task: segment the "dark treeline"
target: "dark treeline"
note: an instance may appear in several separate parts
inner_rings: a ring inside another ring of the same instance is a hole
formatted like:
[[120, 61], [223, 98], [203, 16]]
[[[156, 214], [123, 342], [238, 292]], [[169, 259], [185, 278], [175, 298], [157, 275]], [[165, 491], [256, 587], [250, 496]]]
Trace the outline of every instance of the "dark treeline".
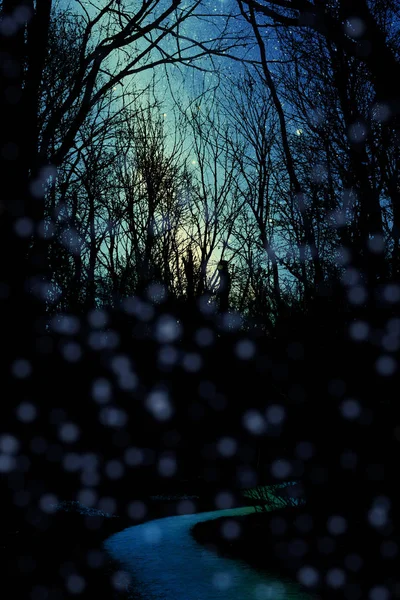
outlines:
[[[343, 515], [348, 529], [341, 549], [332, 549], [332, 561], [340, 568], [344, 554], [362, 552], [364, 539], [374, 546], [356, 577], [365, 576], [364, 598], [372, 585], [385, 585], [394, 596], [399, 586], [390, 561], [380, 553], [381, 544], [395, 542], [398, 450], [400, 428], [397, 394], [400, 339], [400, 243], [399, 6], [397, 1], [236, 1], [230, 17], [215, 17], [214, 31], [200, 42], [189, 28], [208, 6], [144, 2], [139, 8], [113, 0], [99, 7], [78, 2], [75, 12], [48, 0], [1, 1], [1, 143], [0, 284], [3, 384], [1, 477], [6, 491], [5, 520], [10, 531], [20, 520], [42, 532], [50, 519], [44, 498], [79, 500], [98, 506], [111, 496], [120, 515], [126, 515], [131, 501], [182, 484], [225, 491], [290, 479], [302, 481], [311, 515], [319, 515], [307, 560], [312, 565], [329, 516]], [[207, 83], [201, 93], [170, 99], [165, 90], [174, 65], [189, 72], [196, 68]], [[374, 521], [374, 505], [386, 515]], [[348, 587], [345, 596], [357, 600], [356, 592]]]

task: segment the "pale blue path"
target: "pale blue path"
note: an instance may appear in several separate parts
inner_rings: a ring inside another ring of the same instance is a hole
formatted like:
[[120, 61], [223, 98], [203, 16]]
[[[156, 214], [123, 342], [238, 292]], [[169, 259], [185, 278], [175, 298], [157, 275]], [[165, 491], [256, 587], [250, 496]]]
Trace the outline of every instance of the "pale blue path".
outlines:
[[225, 516], [233, 517], [254, 512], [252, 506], [239, 508], [169, 517], [134, 526], [113, 535], [105, 541], [104, 546], [111, 557], [119, 563], [123, 569], [133, 576], [135, 586], [145, 600], [310, 600], [310, 596], [300, 590], [295, 584], [261, 574], [243, 562], [220, 557], [194, 541], [189, 530], [197, 523]]

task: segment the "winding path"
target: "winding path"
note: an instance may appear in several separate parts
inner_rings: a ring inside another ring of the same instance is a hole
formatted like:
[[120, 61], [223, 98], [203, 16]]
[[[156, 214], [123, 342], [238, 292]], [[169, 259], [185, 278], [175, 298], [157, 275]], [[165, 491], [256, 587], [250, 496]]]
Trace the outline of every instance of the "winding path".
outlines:
[[255, 509], [249, 506], [231, 509], [169, 517], [148, 522], [128, 528], [110, 537], [103, 544], [109, 555], [121, 565], [123, 569], [132, 576], [140, 596], [147, 600], [309, 600], [310, 596], [303, 592], [293, 583], [276, 578], [263, 575], [241, 561], [223, 558], [196, 543], [190, 534], [190, 529], [197, 523], [224, 516], [237, 516], [252, 513]]

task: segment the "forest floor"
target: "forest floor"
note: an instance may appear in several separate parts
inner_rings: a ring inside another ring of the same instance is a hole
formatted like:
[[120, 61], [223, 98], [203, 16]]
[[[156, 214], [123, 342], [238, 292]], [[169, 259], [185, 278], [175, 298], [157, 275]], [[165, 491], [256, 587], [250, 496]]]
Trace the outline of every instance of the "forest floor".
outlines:
[[[121, 567], [113, 561], [103, 548], [103, 542], [110, 536], [127, 528], [148, 521], [178, 514], [179, 500], [177, 494], [172, 501], [163, 495], [150, 497], [143, 501], [146, 509], [141, 516], [134, 519], [123, 516], [102, 514], [76, 502], [63, 502], [58, 505], [58, 509], [47, 514], [43, 513], [39, 523], [30, 523], [22, 512], [18, 527], [10, 521], [8, 526], [2, 527], [0, 541], [0, 564], [5, 567], [4, 577], [18, 596], [31, 600], [62, 600], [72, 597], [78, 597], [85, 600], [97, 600], [102, 597], [111, 600], [126, 598], [125, 590], [119, 579]], [[196, 509], [201, 512], [213, 509], [215, 504], [207, 497], [197, 499]]]
[[[327, 515], [322, 512], [317, 515], [311, 514], [306, 505], [290, 506], [270, 512], [256, 512], [242, 516], [226, 517], [200, 522], [192, 528], [191, 533], [196, 542], [224, 557], [242, 561], [259, 571], [301, 584], [304, 590], [317, 598], [356, 600], [387, 600], [400, 597], [400, 588], [393, 579], [397, 558], [391, 543], [382, 539], [382, 534], [371, 529], [367, 533], [360, 517], [356, 514], [347, 531], [337, 535], [327, 534]], [[102, 549], [103, 542], [111, 535], [141, 522], [177, 514], [177, 502], [147, 502], [148, 510], [142, 520], [134, 520], [123, 517], [98, 515], [76, 510], [61, 510], [44, 517], [42, 527], [31, 527], [25, 523], [18, 531], [10, 531], [2, 540], [2, 564], [7, 566], [5, 572], [13, 589], [28, 600], [62, 600], [73, 596], [89, 600], [103, 598], [110, 600], [121, 600], [126, 596], [119, 582], [121, 567], [112, 561]], [[201, 512], [214, 507], [204, 500]], [[243, 505], [248, 503], [242, 496]]]
[[45, 516], [40, 526], [31, 526], [23, 519], [20, 527], [2, 535], [2, 564], [6, 566], [5, 575], [15, 595], [30, 600], [60, 600], [74, 596], [87, 599], [104, 597], [111, 600], [119, 597], [113, 584], [112, 573], [115, 569], [102, 549], [102, 543], [108, 536], [133, 524], [127, 519], [60, 510], [54, 514]]
[[[231, 519], [224, 517], [195, 524], [190, 533], [198, 543], [226, 558], [243, 561], [257, 570], [297, 582], [305, 590], [317, 598], [359, 600], [370, 598], [385, 600], [392, 598], [400, 598], [400, 589], [391, 576], [395, 568], [396, 558], [388, 554], [386, 563], [382, 561], [382, 544], [378, 544], [379, 538], [372, 532], [365, 539], [365, 532], [356, 516], [349, 533], [335, 536], [326, 535], [326, 522], [321, 515], [316, 518], [310, 515], [306, 505], [301, 506], [290, 506], [270, 512], [256, 512]], [[236, 531], [236, 535], [225, 535], [230, 531]], [[377, 579], [382, 583], [378, 587], [375, 583]]]

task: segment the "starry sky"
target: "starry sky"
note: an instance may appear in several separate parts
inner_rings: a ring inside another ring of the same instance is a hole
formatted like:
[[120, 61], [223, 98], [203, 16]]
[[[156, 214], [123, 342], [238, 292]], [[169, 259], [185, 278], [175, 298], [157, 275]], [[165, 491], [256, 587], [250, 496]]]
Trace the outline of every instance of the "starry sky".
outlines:
[[[194, 12], [180, 27], [179, 31], [181, 38], [179, 45], [186, 57], [198, 54], [200, 48], [193, 48], [194, 42], [198, 42], [213, 50], [225, 48], [225, 52], [217, 56], [197, 58], [190, 66], [178, 64], [168, 66], [158, 65], [134, 76], [132, 82], [135, 87], [145, 87], [154, 76], [157, 83], [157, 93], [162, 101], [163, 95], [169, 106], [175, 100], [192, 99], [205, 90], [216, 86], [221, 79], [238, 77], [242, 73], [245, 64], [249, 65], [260, 57], [250, 26], [242, 17], [236, 0], [201, 0], [183, 0], [179, 5], [177, 15], [196, 6]], [[95, 2], [91, 0], [59, 0], [58, 5], [61, 10], [70, 10], [75, 13], [87, 13], [93, 18], [99, 11], [106, 4], [105, 0]], [[151, 55], [150, 60], [157, 60], [165, 53], [176, 57], [177, 43], [173, 36], [167, 35]], [[276, 60], [279, 56], [279, 50], [273, 29], [267, 29], [268, 37], [267, 46], [268, 60]], [[125, 48], [121, 53], [112, 55], [110, 64], [115, 66], [118, 60], [132, 52], [139, 53], [144, 49], [150, 38], [140, 41], [131, 46], [125, 55]], [[170, 5], [170, 0], [154, 0], [153, 19]], [[130, 0], [119, 0], [119, 5], [124, 9], [133, 11], [142, 4]], [[142, 63], [149, 62], [149, 57], [145, 56]], [[102, 38], [99, 26], [98, 40]]]
[[[154, 80], [154, 90], [156, 99], [161, 103], [161, 112], [165, 119], [167, 139], [166, 150], [173, 151], [178, 108], [184, 112], [201, 97], [201, 107], [208, 106], [212, 103], [217, 112], [221, 101], [226, 93], [226, 84], [239, 78], [244, 74], [246, 67], [251, 69], [253, 65], [259, 61], [259, 52], [251, 27], [241, 15], [237, 0], [183, 0], [179, 5], [177, 14], [189, 10], [192, 6], [196, 6], [194, 12], [179, 28], [180, 39], [178, 45], [175, 36], [167, 35], [150, 54], [144, 55], [138, 66], [156, 63], [154, 67], [146, 68], [124, 80], [124, 90], [143, 90]], [[157, 30], [111, 56], [107, 65], [109, 72], [116, 72], [124, 62], [139, 54], [160, 34]], [[73, 12], [87, 13], [94, 19], [106, 2], [102, 0], [96, 4], [91, 0], [59, 0], [61, 8], [69, 9]], [[200, 51], [203, 55], [190, 64], [184, 63], [170, 64], [156, 64], [164, 55], [176, 56], [177, 46], [185, 57], [199, 54], [199, 46], [195, 46], [196, 41], [201, 44]], [[268, 60], [273, 61], [279, 59], [280, 53], [273, 29], [264, 29]], [[171, 0], [153, 0], [154, 11], [148, 19], [152, 20], [170, 6]], [[191, 131], [185, 141], [185, 146], [188, 151], [192, 166], [196, 169], [196, 158], [191, 149]], [[136, 10], [142, 5], [131, 0], [120, 0], [123, 10]], [[101, 21], [94, 32], [97, 44], [103, 42], [105, 35]], [[207, 47], [213, 50], [218, 49], [218, 53], [208, 57], [204, 51]], [[120, 87], [116, 85], [114, 93], [118, 96]], [[220, 253], [223, 246], [218, 246]], [[209, 175], [213, 180], [213, 172]], [[118, 24], [114, 31], [118, 31]]]

